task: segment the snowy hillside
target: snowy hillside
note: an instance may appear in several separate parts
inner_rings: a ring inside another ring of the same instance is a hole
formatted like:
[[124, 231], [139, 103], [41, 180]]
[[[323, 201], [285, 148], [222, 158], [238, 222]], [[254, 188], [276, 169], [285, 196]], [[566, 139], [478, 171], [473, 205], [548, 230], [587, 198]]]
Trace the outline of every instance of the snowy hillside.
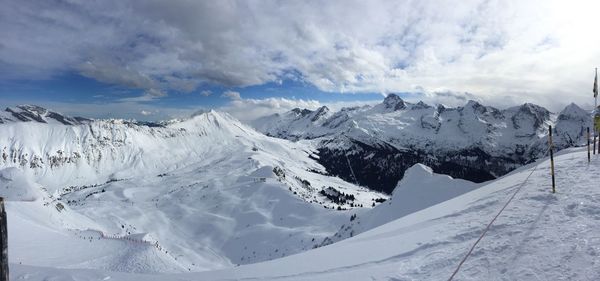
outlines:
[[[325, 106], [315, 111], [295, 109], [289, 112], [265, 117], [255, 121], [252, 126], [268, 135], [300, 142], [313, 143], [318, 149], [319, 162], [331, 173], [352, 182], [356, 181], [373, 189], [390, 193], [402, 177], [405, 170], [417, 163], [423, 163], [433, 168], [435, 172], [477, 182], [494, 179], [540, 157], [547, 148], [548, 125], [555, 125], [555, 144], [558, 149], [583, 144], [583, 130], [591, 125], [590, 114], [573, 103], [556, 115], [541, 107], [530, 103], [502, 110], [471, 101], [460, 107], [452, 108], [441, 105], [434, 107], [421, 102], [414, 104], [403, 101], [398, 95], [390, 94], [379, 105], [345, 108], [337, 112], [331, 112]], [[348, 162], [359, 168], [352, 169]]]
[[[10, 199], [9, 220], [18, 223], [12, 224], [9, 237], [11, 259], [31, 265], [148, 273], [209, 270], [268, 260], [307, 250], [335, 231], [349, 216], [347, 210], [361, 206], [370, 207], [374, 200], [385, 196], [326, 175], [323, 167], [310, 157], [315, 151], [310, 146], [264, 136], [226, 114], [211, 110], [188, 119], [149, 126], [123, 120], [96, 120], [74, 125], [50, 121], [43, 113], [40, 120], [17, 120], [0, 124], [0, 194]], [[339, 196], [333, 198], [323, 190], [339, 191]], [[31, 245], [31, 241], [49, 241], [56, 242]], [[51, 112], [38, 108], [36, 112]], [[70, 253], [72, 246], [79, 250]]]
[[475, 189], [480, 185], [465, 180], [455, 179], [446, 175], [435, 174], [430, 168], [421, 164], [416, 164], [407, 170], [402, 179], [394, 190], [391, 198], [382, 204], [360, 215], [353, 215], [350, 221], [341, 226], [336, 234], [325, 239], [321, 242], [320, 246], [325, 246], [356, 235], [402, 217], [445, 201]]
[[[114, 273], [104, 271], [55, 269], [12, 264], [11, 275], [15, 278], [25, 277], [29, 280], [43, 280], [48, 277], [54, 280], [95, 280], [109, 278], [113, 280], [247, 280], [251, 279], [270, 280], [447, 280], [467, 251], [487, 224], [515, 190], [527, 177], [535, 166], [539, 165], [525, 184], [521, 191], [502, 214], [463, 266], [455, 280], [598, 280], [600, 276], [600, 245], [598, 220], [599, 208], [597, 182], [600, 159], [593, 155], [592, 164], [587, 164], [587, 152], [582, 149], [568, 149], [555, 158], [557, 175], [557, 194], [550, 193], [549, 159], [526, 166], [470, 192], [400, 218], [340, 242], [299, 254], [271, 261], [222, 270], [196, 273], [157, 276]], [[415, 173], [428, 171], [421, 167]], [[419, 189], [414, 186], [406, 186], [407, 189]], [[446, 177], [445, 182], [453, 182]]]

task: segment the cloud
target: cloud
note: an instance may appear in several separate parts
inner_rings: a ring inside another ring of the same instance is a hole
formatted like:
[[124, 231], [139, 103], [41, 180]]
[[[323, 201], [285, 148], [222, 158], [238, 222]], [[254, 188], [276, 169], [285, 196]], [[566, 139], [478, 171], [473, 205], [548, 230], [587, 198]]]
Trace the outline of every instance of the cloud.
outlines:
[[152, 115], [152, 112], [151, 111], [141, 110], [140, 113], [141, 115], [146, 116]]
[[[243, 87], [290, 79], [302, 80], [324, 91], [341, 92], [420, 92], [431, 93], [447, 91], [472, 94], [486, 101], [501, 102], [510, 97], [533, 100], [546, 105], [562, 102], [555, 96], [567, 96], [577, 102], [589, 100], [594, 61], [600, 61], [599, 37], [595, 35], [596, 12], [600, 7], [600, 2], [579, 0], [569, 1], [551, 0], [517, 1], [493, 0], [439, 1], [285, 1], [135, 1], [29, 1], [7, 0], [0, 11], [0, 78], [5, 79], [43, 79], [74, 71], [102, 82], [166, 94], [173, 91], [190, 92], [203, 84], [215, 84], [227, 87]], [[149, 94], [143, 99], [162, 96]]]
[[120, 102], [150, 102], [156, 99], [163, 97], [167, 95], [166, 93], [159, 89], [154, 88], [150, 88], [145, 91], [142, 95], [134, 97], [120, 98], [115, 101]]
[[227, 112], [243, 122], [249, 123], [252, 121], [264, 116], [286, 112], [294, 108], [304, 108], [313, 110], [325, 105], [326, 106], [333, 110], [338, 110], [343, 107], [358, 106], [377, 103], [381, 102], [381, 100], [373, 101], [365, 101], [337, 102], [325, 103], [314, 100], [292, 99], [284, 98], [280, 97], [276, 98], [272, 97], [273, 98], [257, 99], [236, 99], [232, 100], [227, 104], [217, 109], [221, 111]]
[[232, 100], [241, 100], [241, 96], [239, 92], [233, 91], [228, 91], [230, 90], [223, 92], [221, 96], [222, 97], [228, 98]]
[[200, 92], [201, 95], [207, 97], [211, 95], [212, 95], [212, 91], [208, 90], [204, 90]]

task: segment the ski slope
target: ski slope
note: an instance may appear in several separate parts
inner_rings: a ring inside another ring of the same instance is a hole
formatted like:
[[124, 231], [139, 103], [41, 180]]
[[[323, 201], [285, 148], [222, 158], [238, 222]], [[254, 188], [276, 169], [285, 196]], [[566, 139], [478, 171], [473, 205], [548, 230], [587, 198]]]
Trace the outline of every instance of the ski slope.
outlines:
[[[524, 181], [535, 165], [539, 165], [521, 191], [502, 214], [463, 266], [455, 280], [600, 280], [600, 190], [597, 185], [600, 178], [600, 157], [593, 155], [591, 164], [587, 164], [587, 153], [584, 148], [567, 149], [555, 157], [557, 194], [550, 193], [549, 160], [545, 159], [517, 170], [499, 179], [487, 183], [479, 188], [433, 206], [405, 216], [338, 243], [275, 260], [220, 270], [194, 273], [159, 275], [143, 275], [81, 269], [63, 269], [22, 265], [11, 261], [11, 277], [19, 280], [446, 280], [486, 225], [506, 201], [518, 185]], [[9, 212], [14, 212], [19, 203], [9, 203]], [[21, 235], [10, 229], [9, 236]]]

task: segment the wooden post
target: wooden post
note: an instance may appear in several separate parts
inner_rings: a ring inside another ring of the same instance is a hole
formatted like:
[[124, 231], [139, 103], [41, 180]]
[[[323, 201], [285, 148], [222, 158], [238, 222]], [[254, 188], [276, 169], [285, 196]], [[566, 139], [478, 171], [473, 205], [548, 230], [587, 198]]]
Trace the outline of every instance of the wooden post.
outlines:
[[549, 143], [549, 148], [551, 164], [551, 168], [552, 186], [552, 193], [555, 193], [555, 177], [554, 170], [553, 151], [552, 132], [552, 127], [550, 124], [549, 129], [549, 139], [548, 137]]
[[0, 251], [1, 249], [0, 258], [0, 281], [9, 281], [8, 255], [8, 241], [7, 220], [7, 216], [5, 210], [4, 202], [4, 198], [0, 197]]
[[590, 129], [591, 128], [587, 127], [587, 150], [588, 162], [589, 164], [591, 160], [590, 151]]
[[[598, 145], [595, 144], [595, 145], [597, 148], [597, 153], [600, 154], [600, 137], [598, 140]], [[596, 139], [594, 136], [594, 143]]]
[[593, 153], [595, 156], [596, 152], [596, 132], [594, 128], [593, 144]]

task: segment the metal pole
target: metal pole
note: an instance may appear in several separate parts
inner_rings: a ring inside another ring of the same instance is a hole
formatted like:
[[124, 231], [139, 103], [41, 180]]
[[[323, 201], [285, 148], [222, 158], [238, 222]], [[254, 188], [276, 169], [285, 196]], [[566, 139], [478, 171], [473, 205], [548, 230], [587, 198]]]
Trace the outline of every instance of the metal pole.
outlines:
[[552, 127], [550, 124], [549, 129], [549, 139], [548, 137], [549, 143], [549, 148], [551, 164], [551, 168], [552, 184], [552, 193], [555, 193], [555, 177], [554, 168], [553, 151], [552, 132]]

